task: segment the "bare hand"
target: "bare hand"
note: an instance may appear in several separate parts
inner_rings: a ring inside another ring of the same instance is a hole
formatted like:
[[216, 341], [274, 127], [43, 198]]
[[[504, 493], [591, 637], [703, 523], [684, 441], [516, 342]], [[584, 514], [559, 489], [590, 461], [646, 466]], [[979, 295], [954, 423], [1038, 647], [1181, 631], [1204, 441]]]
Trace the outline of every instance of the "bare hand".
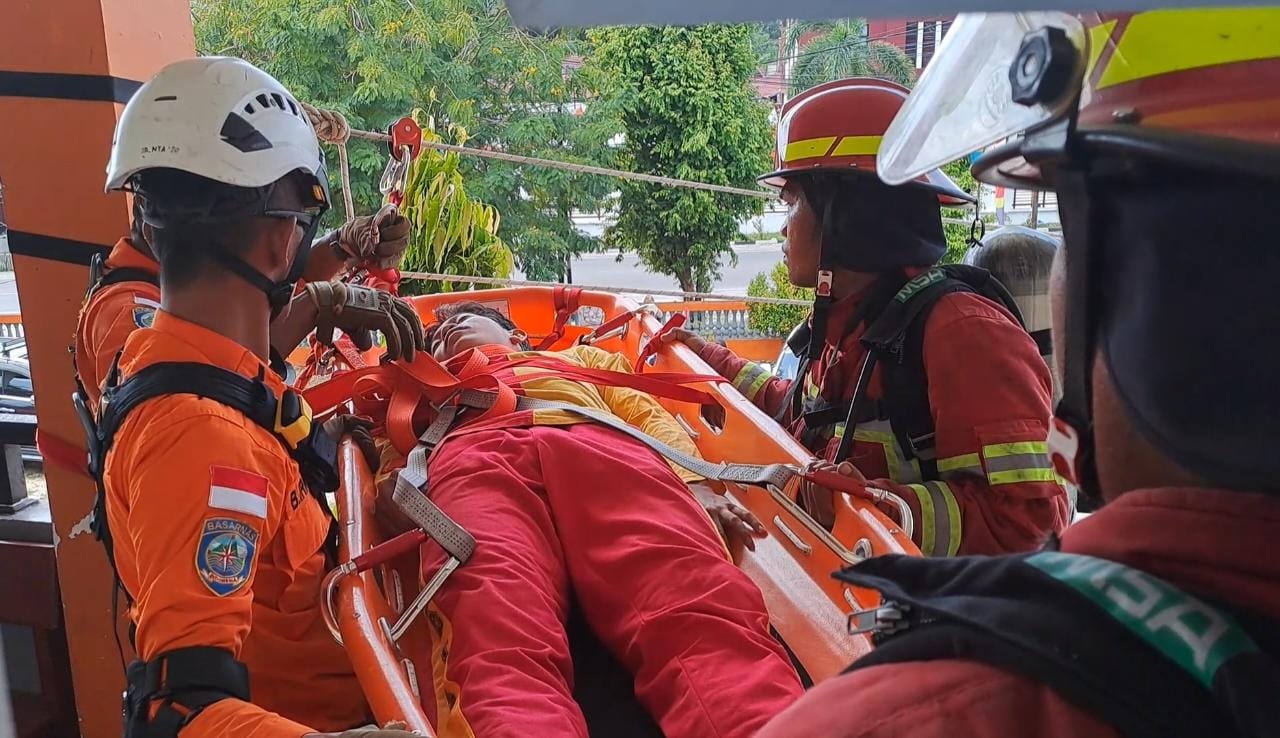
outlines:
[[731, 545], [735, 542], [741, 542], [747, 549], [755, 551], [754, 538], [764, 538], [768, 533], [756, 516], [750, 511], [733, 502], [726, 496], [717, 492], [708, 484], [703, 482], [689, 484], [691, 491], [720, 530], [727, 543]]
[[683, 343], [696, 353], [700, 352], [706, 345], [706, 341], [696, 334], [686, 329], [677, 327], [670, 330], [665, 333], [660, 337], [663, 343], [667, 343], [678, 342]]
[[402, 216], [394, 205], [386, 205], [373, 216], [359, 216], [348, 221], [338, 230], [338, 246], [350, 259], [357, 262], [369, 262], [383, 269], [398, 265], [408, 245], [411, 224]]

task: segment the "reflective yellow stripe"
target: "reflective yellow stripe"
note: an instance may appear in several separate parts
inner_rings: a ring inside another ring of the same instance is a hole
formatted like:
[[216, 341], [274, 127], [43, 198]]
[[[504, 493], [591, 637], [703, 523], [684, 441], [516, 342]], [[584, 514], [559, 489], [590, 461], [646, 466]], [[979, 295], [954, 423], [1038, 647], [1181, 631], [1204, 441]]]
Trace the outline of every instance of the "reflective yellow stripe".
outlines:
[[755, 396], [772, 375], [757, 363], [746, 363], [732, 381], [732, 385], [749, 400], [754, 400]]
[[1113, 19], [1088, 29], [1089, 58], [1084, 77], [1090, 80], [1094, 69], [1107, 43], [1112, 32], [1118, 22]]
[[756, 377], [743, 394], [749, 400], [754, 400], [756, 395], [767, 382], [770, 378], [770, 374], [766, 372], [762, 371], [760, 375]]
[[920, 504], [920, 549], [925, 556], [954, 556], [958, 551], [962, 535], [962, 521], [958, 502], [948, 484], [942, 481], [933, 481], [920, 484], [907, 485], [916, 495]]
[[794, 141], [787, 144], [783, 158], [783, 163], [790, 163], [796, 161], [824, 156], [836, 141], [836, 136], [825, 137]]
[[984, 446], [981, 453], [987, 458], [995, 458], [1003, 456], [1022, 454], [1045, 454], [1049, 451], [1047, 442], [1041, 441], [1027, 441], [1021, 442], [995, 444]]
[[1104, 69], [1097, 85], [1099, 89], [1159, 75], [1190, 69], [1262, 59], [1280, 57], [1280, 13], [1273, 8], [1233, 9], [1203, 10], [1161, 10], [1135, 14], [1124, 29]]
[[1058, 478], [1053, 469], [1049, 468], [1029, 468], [988, 473], [988, 479], [991, 485], [1008, 484], [1026, 482], [1056, 482]]
[[937, 461], [937, 468], [940, 473], [958, 470], [960, 469], [981, 471], [981, 456], [977, 453], [971, 453], [957, 456], [942, 458]]
[[883, 137], [875, 134], [867, 136], [848, 136], [841, 139], [832, 153], [833, 156], [873, 155], [877, 154]]
[[923, 484], [912, 484], [907, 487], [915, 492], [919, 503], [921, 513], [918, 521], [920, 533], [920, 550], [926, 556], [931, 556], [936, 542], [936, 523], [935, 518], [936, 514], [931, 493]]

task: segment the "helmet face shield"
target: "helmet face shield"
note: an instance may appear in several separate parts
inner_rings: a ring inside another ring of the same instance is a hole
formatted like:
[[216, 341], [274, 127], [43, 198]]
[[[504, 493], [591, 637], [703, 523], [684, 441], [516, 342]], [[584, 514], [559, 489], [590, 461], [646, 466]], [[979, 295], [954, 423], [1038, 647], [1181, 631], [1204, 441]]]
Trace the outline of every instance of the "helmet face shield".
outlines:
[[1075, 103], [1078, 84], [1071, 85], [1054, 98], [1029, 105], [1014, 102], [1009, 74], [1028, 34], [1050, 27], [1061, 29], [1076, 51], [1073, 80], [1078, 80], [1087, 60], [1085, 27], [1074, 15], [1058, 12], [1033, 12], [1025, 13], [981, 13], [960, 15], [915, 89], [885, 133], [879, 156], [878, 173], [887, 184], [900, 185], [936, 168], [1017, 133], [1058, 118]]

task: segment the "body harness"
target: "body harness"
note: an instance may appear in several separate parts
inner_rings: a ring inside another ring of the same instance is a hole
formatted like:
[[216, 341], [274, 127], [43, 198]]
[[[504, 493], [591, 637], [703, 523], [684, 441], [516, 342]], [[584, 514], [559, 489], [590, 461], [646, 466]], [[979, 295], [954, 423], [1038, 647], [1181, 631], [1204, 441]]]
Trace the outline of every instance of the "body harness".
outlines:
[[1280, 622], [1217, 602], [1207, 602], [1145, 572], [1100, 558], [1046, 550], [1014, 556], [923, 559], [891, 555], [873, 558], [836, 574], [846, 584], [878, 590], [884, 598], [880, 607], [849, 615], [849, 633], [872, 633], [876, 648], [849, 668], [855, 670], [882, 664], [957, 659], [987, 664], [1052, 688], [1065, 700], [1107, 722], [1129, 738], [1276, 738], [1280, 727]]
[[[867, 352], [859, 371], [850, 401], [831, 403], [820, 396], [806, 400], [802, 390], [814, 358], [811, 351], [818, 322], [798, 326], [788, 339], [788, 347], [801, 358], [796, 380], [791, 384], [775, 421], [784, 422], [787, 416], [804, 420], [802, 441], [808, 446], [839, 423], [844, 423], [844, 432], [833, 462], [848, 460], [854, 439], [854, 429], [858, 423], [887, 419], [906, 460], [918, 460], [923, 481], [938, 479], [933, 416], [928, 394], [928, 379], [924, 366], [924, 336], [927, 318], [939, 301], [950, 293], [973, 292], [1005, 308], [1021, 326], [1023, 322], [1016, 302], [1000, 282], [984, 269], [963, 265], [941, 265], [910, 279], [900, 273], [880, 278], [853, 312], [840, 335], [849, 336], [860, 325], [867, 325], [860, 339]], [[884, 396], [874, 402], [867, 397], [872, 375], [877, 366], [881, 367]]]
[[[102, 396], [98, 418], [93, 418], [82, 395], [77, 393], [73, 398], [88, 438], [88, 471], [97, 484], [91, 529], [102, 543], [116, 578], [117, 592], [121, 588], [106, 511], [106, 492], [103, 482], [104, 464], [116, 434], [130, 412], [150, 399], [171, 394], [193, 394], [229, 406], [272, 433], [298, 464], [305, 485], [325, 511], [331, 510], [324, 495], [337, 490], [336, 441], [323, 431], [300, 394], [288, 389], [277, 398], [261, 377], [253, 379], [207, 364], [174, 362], [151, 365], [119, 383], [118, 367], [113, 367]], [[172, 650], [146, 662], [135, 660], [126, 670], [127, 688], [124, 700], [125, 738], [172, 738], [205, 707], [225, 698], [250, 700], [247, 668], [223, 648], [189, 647]], [[338, 529], [331, 513], [330, 529], [325, 544], [326, 555], [335, 561]], [[152, 704], [160, 703], [152, 716]]]

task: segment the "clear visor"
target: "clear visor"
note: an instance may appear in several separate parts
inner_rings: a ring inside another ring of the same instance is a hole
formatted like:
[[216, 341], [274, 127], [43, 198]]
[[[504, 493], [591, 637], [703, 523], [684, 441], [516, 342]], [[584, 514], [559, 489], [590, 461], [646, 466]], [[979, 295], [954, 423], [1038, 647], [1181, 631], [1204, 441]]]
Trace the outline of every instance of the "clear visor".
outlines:
[[1086, 29], [1074, 15], [1058, 12], [1029, 12], [1025, 13], [978, 13], [959, 16], [914, 90], [884, 135], [877, 163], [879, 175], [888, 184], [899, 185], [912, 180], [929, 171], [1031, 127], [1058, 117], [1074, 99], [1072, 94], [1046, 104], [1026, 106], [1012, 102], [1009, 71], [1028, 32], [1052, 25], [1063, 29], [1076, 48], [1085, 50]]

